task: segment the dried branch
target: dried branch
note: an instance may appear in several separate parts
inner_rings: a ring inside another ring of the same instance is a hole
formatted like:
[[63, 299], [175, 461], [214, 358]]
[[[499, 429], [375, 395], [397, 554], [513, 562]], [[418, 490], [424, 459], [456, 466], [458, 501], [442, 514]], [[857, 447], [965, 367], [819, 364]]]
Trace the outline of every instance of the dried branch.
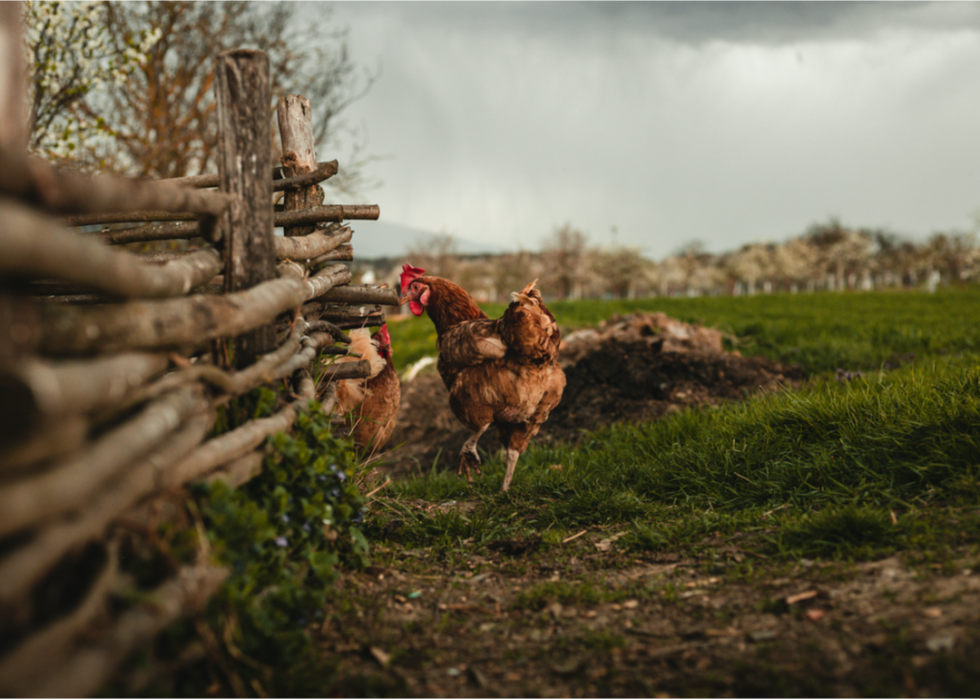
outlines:
[[63, 355], [187, 346], [196, 346], [213, 339], [233, 336], [273, 321], [278, 314], [298, 307], [304, 302], [326, 292], [335, 285], [349, 283], [351, 275], [344, 265], [333, 265], [304, 280], [289, 278], [273, 280], [247, 290], [222, 296], [198, 296], [154, 302], [133, 302], [116, 306], [98, 307], [81, 307], [53, 304], [42, 307], [38, 344], [40, 351], [49, 355]]
[[232, 461], [204, 477], [206, 482], [223, 481], [232, 488], [237, 488], [261, 473], [263, 469], [264, 454], [260, 452], [253, 452]]
[[156, 375], [166, 370], [169, 361], [165, 355], [145, 353], [127, 353], [108, 357], [52, 363], [29, 359], [15, 365], [0, 368], [0, 393], [4, 398], [0, 403], [0, 441], [28, 434], [46, 421], [57, 419], [67, 414], [86, 413], [116, 404]]
[[323, 369], [322, 380], [329, 381], [348, 379], [366, 378], [370, 376], [370, 362], [366, 359], [329, 365]]
[[74, 648], [78, 634], [103, 612], [109, 595], [118, 583], [118, 543], [114, 540], [109, 543], [106, 565], [79, 606], [68, 616], [50, 624], [23, 642], [0, 662], [0, 694], [7, 696], [29, 696], [34, 694], [37, 685], [55, 668], [61, 667]]
[[320, 231], [316, 230], [309, 234], [301, 236], [283, 237], [277, 236], [275, 240], [275, 253], [277, 257], [295, 260], [305, 260], [319, 257], [349, 242], [352, 236], [352, 230], [347, 227], [341, 227], [331, 235], [326, 235]]
[[339, 222], [347, 220], [378, 220], [380, 213], [380, 208], [376, 205], [325, 205], [301, 211], [275, 213], [275, 225], [285, 227], [324, 222]]
[[348, 285], [341, 287], [336, 287], [320, 297], [321, 300], [349, 304], [368, 304], [397, 306], [399, 296], [397, 290], [388, 288], [384, 285]]
[[260, 446], [267, 437], [290, 428], [296, 418], [298, 403], [304, 405], [307, 398], [291, 403], [271, 417], [253, 420], [238, 428], [207, 441], [190, 455], [164, 474], [164, 484], [174, 486], [189, 482], [201, 478], [220, 465], [236, 459]]
[[64, 462], [37, 476], [16, 481], [0, 490], [0, 536], [38, 524], [87, 505], [91, 497], [106, 481], [154, 448], [164, 439], [173, 434], [184, 420], [207, 409], [208, 403], [202, 396], [198, 386], [179, 389], [144, 408], [140, 414], [104, 435], [88, 449], [69, 458]]
[[351, 306], [320, 301], [319, 300], [312, 303], [304, 304], [302, 312], [303, 316], [311, 319], [326, 320], [343, 329], [373, 326], [379, 326], [384, 323], [385, 317], [381, 306], [375, 305]]
[[125, 297], [161, 298], [182, 295], [213, 277], [221, 269], [220, 256], [212, 249], [200, 250], [189, 256], [160, 265], [143, 264], [133, 259], [127, 252], [109, 249], [96, 240], [58, 229], [53, 221], [21, 205], [7, 203], [0, 216], [0, 248], [5, 252], [0, 258], [0, 273], [61, 279], [84, 284], [99, 290]]
[[182, 569], [175, 578], [161, 585], [152, 595], [153, 601], [123, 615], [117, 623], [99, 637], [89, 639], [77, 655], [49, 675], [48, 681], [32, 689], [37, 696], [88, 696], [104, 686], [118, 666], [137, 648], [150, 642], [159, 632], [178, 619], [190, 613], [199, 613], [210, 596], [214, 594], [227, 577], [227, 569], [209, 564], [203, 564]]
[[177, 222], [160, 225], [149, 224], [132, 228], [100, 232], [98, 236], [103, 243], [111, 245], [127, 244], [138, 242], [147, 242], [176, 239], [192, 239], [202, 236], [197, 222]]
[[21, 599], [68, 550], [84, 542], [101, 536], [110, 522], [143, 498], [158, 490], [166, 479], [162, 477], [170, 468], [194, 449], [205, 437], [213, 422], [213, 414], [209, 412], [189, 419], [153, 453], [140, 462], [128, 467], [123, 476], [106, 487], [100, 488], [96, 494], [85, 503], [86, 507], [78, 516], [65, 517], [48, 525], [29, 542], [0, 560], [0, 600], [11, 602]]
[[307, 332], [318, 330], [325, 330], [330, 333], [333, 338], [338, 342], [350, 345], [350, 337], [339, 328], [328, 321], [322, 320], [315, 321], [307, 321], [306, 326]]
[[173, 212], [184, 212], [185, 217], [207, 216], [215, 219], [227, 208], [231, 200], [228, 194], [216, 192], [206, 192], [145, 180], [126, 179], [105, 175], [94, 177], [75, 172], [59, 170], [41, 160], [7, 150], [0, 152], [0, 191], [43, 209], [52, 214], [78, 214], [67, 218], [69, 225], [86, 225], [117, 220], [120, 215], [125, 220], [147, 220], [126, 218], [125, 212], [136, 212], [148, 209], [160, 209], [160, 213], [166, 216]]
[[[112, 245], [175, 239], [192, 239], [202, 236], [199, 223], [191, 221], [178, 221], [164, 224], [151, 224], [125, 229], [109, 231], [102, 231], [98, 235], [104, 243]], [[378, 219], [378, 207], [324, 206], [300, 212], [275, 212], [273, 216], [274, 226], [279, 227], [309, 223], [339, 222], [349, 219]], [[354, 209], [374, 209], [374, 215], [355, 216], [342, 214], [356, 213]], [[289, 218], [301, 213], [310, 220], [295, 221]], [[141, 221], [149, 219], [141, 218], [134, 220]]]
[[311, 268], [316, 268], [325, 264], [336, 261], [353, 261], [353, 247], [350, 245], [342, 245], [334, 250], [314, 259], [309, 263]]
[[90, 428], [89, 419], [76, 415], [61, 418], [55, 422], [45, 424], [42, 430], [28, 437], [27, 441], [11, 446], [6, 445], [0, 452], [0, 472], [16, 471], [66, 455], [76, 451], [84, 444]]
[[[276, 174], [282, 172], [282, 168], [278, 166], [272, 169], [273, 175], [272, 187], [273, 191], [284, 191], [304, 187], [321, 182], [338, 173], [338, 162], [334, 160], [319, 163], [314, 171], [293, 177], [276, 178]], [[165, 182], [184, 187], [203, 188], [218, 186], [219, 178], [216, 173], [196, 176], [159, 180], [159, 182]]]

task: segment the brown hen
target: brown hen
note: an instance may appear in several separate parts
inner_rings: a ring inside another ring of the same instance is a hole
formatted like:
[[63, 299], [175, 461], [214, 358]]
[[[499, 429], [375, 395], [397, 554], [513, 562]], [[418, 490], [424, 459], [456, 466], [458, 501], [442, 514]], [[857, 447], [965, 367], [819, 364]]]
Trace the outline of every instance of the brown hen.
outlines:
[[[337, 382], [337, 394], [336, 413], [344, 416], [355, 443], [362, 451], [372, 455], [378, 452], [385, 446], [393, 431], [401, 393], [400, 382], [393, 365], [391, 342], [386, 325], [382, 325], [378, 332], [372, 336], [366, 328], [350, 331], [350, 350], [370, 362], [371, 372], [367, 379], [346, 379]], [[357, 357], [353, 354], [340, 358], [336, 362], [355, 361]]]
[[464, 289], [449, 280], [424, 275], [424, 270], [404, 264], [401, 277], [402, 303], [407, 302], [412, 313], [417, 316], [427, 311], [437, 330], [438, 371], [450, 394], [450, 406], [455, 416], [473, 432], [459, 455], [458, 472], [472, 482], [471, 467], [480, 475], [480, 459], [476, 448], [479, 438], [491, 425], [495, 425], [505, 452], [506, 468], [502, 490], [509, 490], [517, 461], [561, 398], [565, 383], [564, 373], [556, 363], [561, 334], [534, 281], [513, 295], [513, 301], [500, 318], [491, 321]]

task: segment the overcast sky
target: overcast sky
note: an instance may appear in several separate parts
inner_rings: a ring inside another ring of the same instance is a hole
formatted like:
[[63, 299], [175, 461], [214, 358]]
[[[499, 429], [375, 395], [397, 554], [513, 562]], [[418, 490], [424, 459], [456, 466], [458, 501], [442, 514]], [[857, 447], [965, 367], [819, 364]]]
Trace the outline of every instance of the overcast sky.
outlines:
[[[367, 129], [369, 152], [384, 157], [367, 171], [384, 185], [365, 194], [367, 202], [380, 204], [382, 221], [518, 249], [535, 249], [555, 227], [567, 222], [587, 233], [592, 243], [637, 246], [649, 257], [660, 258], [697, 239], [715, 253], [756, 241], [783, 241], [834, 215], [855, 227], [882, 227], [919, 240], [938, 230], [971, 230], [980, 201], [980, 3], [840, 3], [400, 3], [333, 3], [334, 23], [349, 26], [353, 60], [364, 66], [381, 65], [383, 73], [366, 98], [349, 108], [348, 120]], [[307, 3], [300, 13], [323, 11], [319, 3]]]

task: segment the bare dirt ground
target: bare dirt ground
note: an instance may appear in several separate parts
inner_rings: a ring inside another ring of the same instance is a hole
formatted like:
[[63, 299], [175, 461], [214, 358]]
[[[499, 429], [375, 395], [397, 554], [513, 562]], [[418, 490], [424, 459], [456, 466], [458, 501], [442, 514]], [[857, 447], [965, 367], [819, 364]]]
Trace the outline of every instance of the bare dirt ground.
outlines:
[[[624, 317], [615, 316], [595, 329], [580, 330], [566, 336], [559, 358], [568, 382], [561, 402], [533, 442], [540, 443], [552, 440], [575, 442], [584, 432], [615, 422], [652, 420], [682, 408], [711, 405], [738, 400], [751, 393], [798, 386], [807, 376], [797, 367], [779, 364], [760, 357], [743, 357], [737, 352], [723, 352], [720, 331], [684, 324], [661, 313], [639, 313]], [[452, 414], [448, 406], [448, 393], [434, 369], [404, 385], [397, 423], [382, 470], [397, 475], [418, 472], [428, 473], [438, 454], [443, 469], [455, 464], [458, 453], [470, 434]], [[481, 438], [480, 447], [484, 454], [496, 452], [500, 447], [493, 427]]]
[[859, 564], [803, 561], [751, 570], [737, 545], [718, 539], [701, 557], [631, 556], [616, 551], [612, 532], [592, 531], [559, 547], [541, 550], [534, 542], [502, 542], [487, 556], [375, 547], [375, 565], [363, 573], [348, 574], [339, 585], [337, 610], [322, 627], [322, 645], [338, 669], [328, 691], [340, 695], [486, 696], [976, 696], [980, 687], [980, 574], [974, 572], [977, 561], [966, 561], [939, 570], [895, 557]]

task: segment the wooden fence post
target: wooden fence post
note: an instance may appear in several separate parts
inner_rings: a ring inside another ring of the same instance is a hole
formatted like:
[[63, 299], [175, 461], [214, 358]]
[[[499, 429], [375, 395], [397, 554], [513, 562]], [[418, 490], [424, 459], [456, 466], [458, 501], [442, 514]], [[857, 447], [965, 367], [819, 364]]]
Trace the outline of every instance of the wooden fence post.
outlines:
[[[224, 217], [224, 281], [226, 294], [252, 287], [276, 277], [271, 184], [268, 174], [271, 168], [271, 130], [268, 108], [271, 99], [269, 58], [263, 51], [241, 49], [220, 54], [215, 62], [215, 81], [219, 143], [218, 157], [220, 190], [234, 195], [235, 199]], [[272, 351], [275, 346], [275, 327], [271, 324], [235, 338], [235, 365], [240, 368], [252, 364], [257, 356]]]
[[[315, 145], [312, 123], [312, 112], [309, 100], [302, 96], [289, 94], [280, 99], [276, 108], [282, 146], [282, 163], [287, 178], [311, 172], [317, 167]], [[315, 184], [308, 187], [286, 192], [283, 202], [285, 211], [295, 211], [307, 209], [322, 205], [325, 196], [322, 188]], [[285, 236], [307, 235], [315, 229], [314, 225], [284, 227]]]
[[0, 145], [9, 149], [18, 154], [26, 147], [28, 137], [25, 120], [25, 89], [21, 19], [22, 3], [0, 3]]

